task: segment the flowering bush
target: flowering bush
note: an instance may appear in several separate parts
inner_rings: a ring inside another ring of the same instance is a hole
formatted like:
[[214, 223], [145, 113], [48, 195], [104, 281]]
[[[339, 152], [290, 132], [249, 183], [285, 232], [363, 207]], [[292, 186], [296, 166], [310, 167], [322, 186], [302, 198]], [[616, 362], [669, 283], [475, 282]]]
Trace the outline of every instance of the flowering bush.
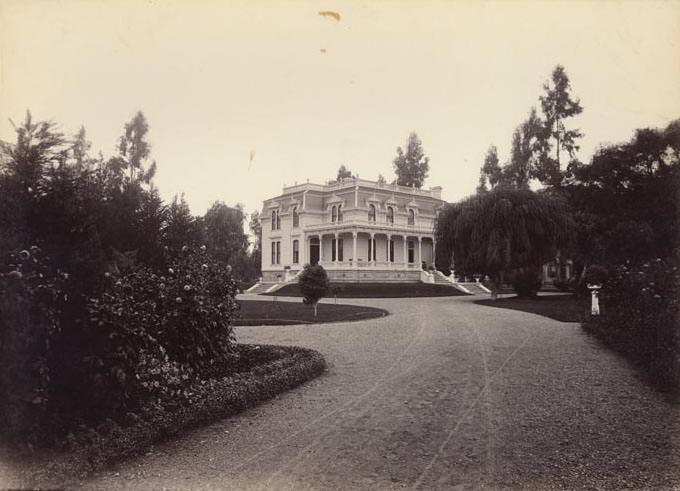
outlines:
[[7, 433], [21, 441], [32, 441], [47, 424], [55, 434], [79, 421], [94, 423], [108, 417], [116, 417], [152, 402], [170, 407], [191, 400], [192, 392], [186, 389], [197, 381], [228, 373], [238, 360], [233, 345], [232, 318], [237, 307], [235, 299], [236, 287], [228, 267], [212, 260], [204, 247], [195, 251], [185, 248], [180, 255], [170, 260], [162, 274], [141, 265], [126, 274], [104, 273], [103, 278], [103, 293], [84, 297], [73, 295], [68, 274], [52, 268], [37, 247], [11, 255], [0, 276], [0, 425], [9, 429]]
[[10, 254], [9, 260], [0, 273], [0, 425], [11, 439], [28, 434], [35, 435], [40, 421], [45, 415], [50, 396], [49, 390], [50, 380], [48, 361], [52, 341], [59, 333], [59, 316], [68, 297], [64, 292], [64, 284], [68, 279], [68, 274], [50, 269], [49, 262], [38, 247], [34, 246], [28, 250], [16, 251]]
[[107, 274], [108, 287], [101, 297], [88, 299], [86, 304], [87, 322], [92, 352], [85, 359], [94, 391], [102, 396], [101, 404], [110, 407], [128, 409], [152, 396], [163, 399], [187, 397], [187, 393], [182, 388], [195, 380], [197, 376], [207, 378], [226, 371], [234, 361], [232, 319], [237, 306], [235, 299], [236, 287], [228, 268], [212, 260], [203, 247], [198, 252], [186, 249], [172, 261], [163, 275], [141, 267], [129, 274], [120, 276]]
[[603, 340], [626, 354], [643, 366], [656, 378], [680, 387], [680, 251], [666, 260], [661, 258], [633, 265], [627, 264], [616, 268], [604, 285], [600, 295], [602, 307], [602, 315], [590, 318], [584, 326]]

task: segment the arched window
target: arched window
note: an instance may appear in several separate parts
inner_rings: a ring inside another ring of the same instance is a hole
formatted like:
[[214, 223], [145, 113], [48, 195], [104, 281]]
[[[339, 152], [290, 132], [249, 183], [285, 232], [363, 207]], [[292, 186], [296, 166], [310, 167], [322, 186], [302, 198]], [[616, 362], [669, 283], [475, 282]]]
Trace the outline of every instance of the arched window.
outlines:
[[334, 206], [332, 206], [331, 215], [331, 220], [334, 224], [336, 222], [337, 218], [337, 208], [334, 204]]
[[338, 205], [338, 212], [337, 220], [338, 222], [342, 222], [342, 213], [341, 206], [343, 205]]
[[278, 209], [276, 212], [276, 229], [279, 230], [280, 230], [280, 215]]
[[409, 209], [408, 212], [408, 225], [415, 225], [415, 213], [413, 209]]
[[372, 204], [370, 204], [368, 210], [368, 221], [371, 222], [375, 222], [376, 220], [376, 209], [374, 205]]
[[394, 224], [394, 211], [392, 207], [388, 207], [387, 210], [387, 223], [390, 224]]
[[292, 226], [295, 227], [299, 227], [299, 215], [297, 209], [297, 207], [294, 207], [292, 213], [292, 219], [293, 223]]
[[274, 209], [274, 211], [272, 211], [271, 220], [271, 230], [276, 230], [277, 217], [277, 213]]

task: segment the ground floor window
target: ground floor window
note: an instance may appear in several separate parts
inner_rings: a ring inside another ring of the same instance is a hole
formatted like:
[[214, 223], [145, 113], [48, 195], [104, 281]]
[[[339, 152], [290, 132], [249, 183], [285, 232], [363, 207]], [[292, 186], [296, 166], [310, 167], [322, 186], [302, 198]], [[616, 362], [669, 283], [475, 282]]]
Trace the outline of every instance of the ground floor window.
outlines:
[[414, 263], [415, 259], [415, 250], [414, 241], [408, 241], [408, 263]]
[[299, 241], [294, 239], [293, 244], [293, 261], [291, 261], [295, 264], [299, 264]]
[[280, 241], [272, 241], [271, 246], [271, 264], [275, 265], [276, 264], [280, 264]]

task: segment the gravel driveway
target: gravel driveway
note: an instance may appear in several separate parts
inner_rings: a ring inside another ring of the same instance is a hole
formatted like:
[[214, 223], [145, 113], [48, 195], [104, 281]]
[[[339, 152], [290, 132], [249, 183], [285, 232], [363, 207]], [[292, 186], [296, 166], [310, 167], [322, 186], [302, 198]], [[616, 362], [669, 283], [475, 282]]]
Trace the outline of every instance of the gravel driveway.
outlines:
[[680, 410], [636, 378], [624, 360], [606, 350], [582, 332], [577, 324], [563, 323], [526, 313], [474, 305], [475, 297], [346, 300], [342, 302], [387, 308], [391, 316], [366, 321], [320, 325], [236, 328], [239, 342], [301, 345], [323, 352], [330, 366], [326, 375], [241, 415], [194, 431], [182, 438], [159, 445], [147, 455], [121, 464], [81, 484], [86, 489], [400, 489], [407, 488], [463, 490], [474, 489], [680, 489]]

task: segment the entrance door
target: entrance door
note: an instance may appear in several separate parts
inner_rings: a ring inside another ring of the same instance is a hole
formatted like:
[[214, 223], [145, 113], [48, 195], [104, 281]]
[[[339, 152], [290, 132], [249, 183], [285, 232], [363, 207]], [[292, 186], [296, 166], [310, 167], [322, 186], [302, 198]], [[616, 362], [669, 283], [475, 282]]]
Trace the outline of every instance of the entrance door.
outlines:
[[309, 261], [311, 265], [317, 265], [319, 261], [320, 255], [320, 246], [318, 238], [311, 238], [310, 241], [310, 261]]

